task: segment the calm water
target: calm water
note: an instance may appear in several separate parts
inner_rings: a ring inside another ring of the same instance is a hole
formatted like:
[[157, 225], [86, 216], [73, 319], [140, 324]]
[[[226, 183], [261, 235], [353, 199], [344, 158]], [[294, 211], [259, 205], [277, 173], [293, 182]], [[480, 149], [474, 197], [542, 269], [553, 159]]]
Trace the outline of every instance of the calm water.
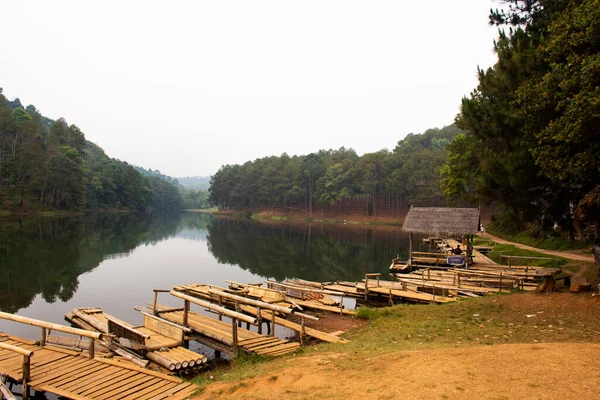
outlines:
[[[362, 225], [325, 225], [302, 223], [270, 223], [222, 218], [200, 213], [182, 213], [174, 215], [117, 214], [62, 218], [0, 220], [0, 307], [2, 311], [64, 324], [63, 314], [76, 307], [98, 307], [115, 316], [135, 324], [142, 324], [141, 316], [132, 306], [149, 304], [153, 297], [152, 289], [169, 289], [178, 284], [189, 283], [205, 283], [226, 286], [225, 280], [244, 282], [259, 282], [265, 279], [301, 278], [316, 281], [359, 280], [368, 272], [381, 272], [385, 277], [391, 259], [397, 255], [407, 259], [408, 239], [395, 227], [375, 228]], [[40, 329], [0, 319], [0, 331], [38, 340]], [[158, 302], [181, 307], [182, 300], [170, 298], [169, 294], [161, 294]]]

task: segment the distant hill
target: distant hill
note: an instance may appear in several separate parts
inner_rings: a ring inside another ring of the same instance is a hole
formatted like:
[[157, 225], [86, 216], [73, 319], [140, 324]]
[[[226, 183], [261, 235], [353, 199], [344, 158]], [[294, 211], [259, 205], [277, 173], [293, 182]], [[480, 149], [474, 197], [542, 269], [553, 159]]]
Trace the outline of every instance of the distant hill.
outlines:
[[210, 186], [210, 176], [195, 176], [189, 177], [182, 177], [176, 178], [180, 185], [184, 186], [188, 190], [208, 190]]
[[143, 175], [146, 176], [152, 177], [156, 177], [172, 184], [176, 186], [179, 185], [178, 179], [161, 173], [159, 170], [146, 169], [142, 167], [134, 165], [134, 168]]

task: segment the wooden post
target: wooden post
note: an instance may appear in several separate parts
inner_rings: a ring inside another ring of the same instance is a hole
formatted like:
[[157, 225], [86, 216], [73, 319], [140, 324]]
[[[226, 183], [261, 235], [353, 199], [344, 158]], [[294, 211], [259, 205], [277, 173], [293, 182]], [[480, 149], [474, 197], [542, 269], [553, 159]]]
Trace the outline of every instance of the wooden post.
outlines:
[[152, 308], [153, 312], [153, 313], [157, 313], [156, 312], [157, 303], [158, 291], [155, 290], [154, 292], [154, 296], [153, 309]]
[[500, 281], [499, 286], [500, 284], [499, 291], [500, 293], [502, 290], [503, 273], [501, 271], [500, 273]]
[[365, 289], [364, 300], [367, 301], [368, 291], [368, 275], [365, 275]]
[[258, 333], [261, 334], [262, 334], [262, 321], [261, 308], [259, 307], [257, 307], [257, 315]]
[[271, 332], [271, 336], [275, 336], [275, 320], [276, 316], [275, 315], [275, 311], [271, 311], [272, 313], [272, 318], [271, 322], [272, 326]]
[[389, 292], [389, 305], [391, 306], [393, 305], [393, 301], [392, 290], [390, 287]]
[[237, 320], [234, 318], [232, 318], [232, 337], [234, 350], [237, 354], [238, 348], [238, 333]]
[[183, 326], [186, 326], [187, 328], [188, 322], [189, 313], [190, 307], [190, 301], [188, 300], [184, 300], [183, 320]]
[[340, 315], [343, 315], [343, 310], [344, 306], [343, 308], [344, 295], [342, 293], [340, 303]]
[[[222, 306], [222, 298], [219, 294], [218, 296], [218, 305], [221, 306]], [[220, 311], [218, 314], [218, 320], [221, 321], [222, 321], [222, 314]]]
[[93, 359], [95, 355], [95, 340], [90, 338], [89, 351], [89, 359]]
[[45, 346], [46, 344], [47, 331], [46, 328], [42, 328], [42, 333], [40, 342], [40, 346]]
[[22, 383], [22, 399], [24, 400], [28, 400], [29, 398], [29, 392], [30, 370], [30, 356], [24, 354], [23, 359], [22, 372], [23, 376]]
[[304, 337], [305, 333], [305, 322], [304, 317], [301, 317], [301, 326], [300, 339], [300, 343], [303, 344]]
[[409, 237], [409, 259], [411, 262], [412, 258], [413, 246], [412, 240], [413, 242], [413, 234], [414, 233], [410, 232]]
[[433, 287], [433, 294], [432, 301], [435, 301], [435, 283], [432, 283]]

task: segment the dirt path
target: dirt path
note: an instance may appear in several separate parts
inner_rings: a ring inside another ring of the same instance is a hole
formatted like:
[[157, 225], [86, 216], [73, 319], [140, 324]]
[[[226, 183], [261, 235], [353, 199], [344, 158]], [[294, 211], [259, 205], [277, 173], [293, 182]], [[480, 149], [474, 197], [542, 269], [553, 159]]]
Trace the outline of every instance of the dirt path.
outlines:
[[514, 242], [492, 235], [488, 233], [481, 233], [477, 235], [484, 238], [489, 239], [501, 244], [509, 244], [519, 248], [537, 252], [554, 256], [561, 257], [568, 259], [577, 261], [594, 262], [594, 260], [591, 254], [589, 256], [585, 255], [579, 254], [573, 251], [558, 251], [541, 249], [526, 245]]
[[571, 399], [595, 398], [600, 390], [600, 372], [596, 367], [600, 344], [551, 343], [547, 344], [520, 344], [437, 349], [391, 353], [361, 361], [349, 354], [325, 353], [321, 355], [288, 360], [288, 366], [274, 373], [241, 382], [213, 384], [198, 398], [209, 399], [380, 399], [509, 399], [517, 398], [542, 399], [554, 398]]

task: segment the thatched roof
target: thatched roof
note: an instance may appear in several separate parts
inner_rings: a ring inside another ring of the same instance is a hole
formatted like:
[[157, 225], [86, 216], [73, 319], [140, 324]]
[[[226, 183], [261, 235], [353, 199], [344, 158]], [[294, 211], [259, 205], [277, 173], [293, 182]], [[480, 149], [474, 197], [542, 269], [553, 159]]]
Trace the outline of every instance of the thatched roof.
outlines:
[[434, 234], [454, 234], [458, 235], [475, 233], [479, 230], [480, 214], [480, 210], [475, 208], [453, 208], [431, 207], [412, 207], [409, 211], [403, 226], [403, 230], [407, 232], [412, 232]]

